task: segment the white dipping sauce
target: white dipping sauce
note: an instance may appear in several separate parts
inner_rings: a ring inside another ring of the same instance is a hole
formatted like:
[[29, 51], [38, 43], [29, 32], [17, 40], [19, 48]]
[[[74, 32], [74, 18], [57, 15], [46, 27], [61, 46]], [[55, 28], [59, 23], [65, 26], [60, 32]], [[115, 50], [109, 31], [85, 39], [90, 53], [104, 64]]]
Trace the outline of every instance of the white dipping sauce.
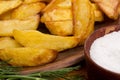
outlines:
[[91, 46], [90, 51], [90, 55], [93, 61], [102, 67], [104, 67], [104, 68], [117, 73], [120, 73], [120, 31], [116, 32], [113, 32], [109, 34], [106, 34], [106, 35], [95, 40]]

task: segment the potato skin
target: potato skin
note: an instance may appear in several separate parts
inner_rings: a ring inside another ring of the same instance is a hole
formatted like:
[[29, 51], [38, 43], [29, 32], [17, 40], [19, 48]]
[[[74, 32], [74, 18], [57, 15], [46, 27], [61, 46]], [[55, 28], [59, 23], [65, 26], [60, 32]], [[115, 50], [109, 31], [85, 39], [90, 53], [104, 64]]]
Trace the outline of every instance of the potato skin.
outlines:
[[104, 21], [104, 16], [103, 12], [102, 12], [97, 4], [93, 3], [91, 4], [94, 11], [95, 19], [95, 21], [100, 22]]
[[43, 33], [39, 31], [35, 30], [14, 30], [13, 33], [13, 35], [16, 41], [17, 41], [21, 44], [26, 47], [40, 47], [44, 48], [53, 49], [59, 52], [61, 51], [75, 47], [78, 45], [78, 38], [73, 36], [65, 36], [67, 37], [63, 36], [65, 37], [61, 36], [57, 36]]
[[0, 59], [4, 61], [9, 61], [7, 62], [13, 66], [36, 66], [45, 64], [50, 62], [56, 59], [57, 55], [57, 52], [53, 50], [49, 49], [35, 48], [26, 47], [24, 48], [9, 48], [1, 49], [0, 52]]
[[[73, 27], [72, 20], [67, 20], [63, 21], [51, 21], [45, 22], [45, 24], [48, 29], [51, 33], [52, 34], [60, 36], [72, 35], [73, 33]], [[64, 25], [65, 25], [65, 26], [64, 27]]]
[[21, 47], [23, 46], [21, 45], [17, 42], [17, 41], [10, 37], [0, 37], [0, 49], [8, 48]]
[[119, 15], [119, 8], [120, 0], [91, 0], [94, 2], [98, 5], [102, 12], [104, 12], [106, 15], [107, 16], [111, 19], [116, 20], [118, 19]]
[[39, 17], [40, 19], [39, 15], [34, 15], [36, 16], [32, 16], [25, 20], [18, 20], [14, 19], [10, 20], [6, 20], [0, 21], [0, 36], [12, 36], [13, 31], [14, 29], [21, 30], [36, 30], [38, 28], [39, 22]]
[[13, 11], [11, 15], [11, 18], [14, 19], [18, 19], [22, 20], [27, 19], [27, 18], [35, 15], [39, 13], [40, 11], [41, 13], [41, 10], [45, 7], [45, 3], [40, 2], [36, 2], [34, 3], [28, 4], [24, 4], [20, 6], [14, 10]]
[[0, 15], [4, 13], [17, 7], [22, 4], [22, 1], [20, 0], [0, 0]]
[[43, 12], [43, 14], [41, 18], [41, 22], [45, 24], [47, 28], [50, 32], [50, 33], [55, 35], [64, 36], [73, 35], [73, 22], [72, 9], [72, 5], [71, 0], [53, 0], [45, 7], [47, 8], [44, 8], [42, 12]]
[[88, 0], [73, 0], [73, 7], [74, 13], [73, 11], [74, 18], [73, 16], [74, 28], [73, 32], [74, 31], [73, 33], [74, 35], [75, 36], [79, 37], [79, 45], [83, 45], [86, 39], [94, 30], [94, 24], [95, 20], [94, 11], [90, 1]]

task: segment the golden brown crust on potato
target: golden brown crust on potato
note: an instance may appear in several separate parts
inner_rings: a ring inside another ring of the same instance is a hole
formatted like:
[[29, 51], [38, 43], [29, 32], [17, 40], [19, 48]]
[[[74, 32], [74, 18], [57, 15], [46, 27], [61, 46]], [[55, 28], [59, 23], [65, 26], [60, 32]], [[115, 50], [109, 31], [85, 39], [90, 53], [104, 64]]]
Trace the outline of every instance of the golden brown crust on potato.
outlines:
[[18, 41], [18, 42], [26, 47], [39, 47], [51, 49], [58, 51], [61, 51], [72, 48], [77, 46], [78, 42], [78, 38], [77, 38], [73, 36], [74, 37], [68, 36], [64, 37], [62, 36], [58, 36], [42, 33], [41, 32], [34, 30], [14, 30], [13, 33], [13, 35], [16, 41]]
[[9, 61], [7, 62], [13, 66], [36, 66], [45, 64], [50, 62], [54, 60], [54, 58], [55, 60], [57, 56], [57, 52], [53, 50], [49, 49], [37, 48], [23, 47], [25, 48], [9, 48], [1, 49], [0, 52], [0, 59], [5, 61]]

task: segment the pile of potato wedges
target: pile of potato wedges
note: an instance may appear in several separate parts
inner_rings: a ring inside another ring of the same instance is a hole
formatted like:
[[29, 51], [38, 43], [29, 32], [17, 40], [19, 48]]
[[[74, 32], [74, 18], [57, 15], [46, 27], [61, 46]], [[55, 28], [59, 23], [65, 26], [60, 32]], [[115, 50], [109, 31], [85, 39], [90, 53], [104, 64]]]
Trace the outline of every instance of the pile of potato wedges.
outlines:
[[[16, 66], [37, 66], [46, 64], [51, 62], [55, 60], [56, 59], [59, 52], [79, 46], [84, 45], [84, 43], [87, 38], [94, 30], [94, 26], [95, 22], [103, 22], [104, 20], [104, 15], [105, 15], [109, 18], [114, 20], [118, 19], [120, 12], [120, 0], [0, 0], [0, 59], [4, 61], [7, 61], [9, 65]], [[41, 23], [43, 23], [50, 33], [51, 34], [44, 33], [38, 30], [39, 27], [41, 27]]]

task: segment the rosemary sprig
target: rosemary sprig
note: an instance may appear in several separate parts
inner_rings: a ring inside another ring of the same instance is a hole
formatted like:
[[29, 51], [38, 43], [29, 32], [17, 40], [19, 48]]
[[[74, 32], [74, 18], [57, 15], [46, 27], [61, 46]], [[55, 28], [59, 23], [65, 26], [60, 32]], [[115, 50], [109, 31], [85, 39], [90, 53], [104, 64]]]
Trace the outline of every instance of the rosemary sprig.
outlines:
[[11, 79], [16, 79], [19, 80], [17, 79], [21, 80], [25, 79], [32, 80], [47, 80], [47, 79], [35, 77], [26, 76], [22, 75], [2, 75], [1, 74], [0, 79], [8, 79], [6, 80]]
[[0, 61], [0, 72], [7, 72], [5, 73], [13, 72], [11, 73], [15, 72], [16, 75], [16, 71], [17, 73], [20, 69], [21, 71], [21, 67], [12, 66], [7, 63], [9, 61]]
[[55, 70], [43, 72], [35, 73], [29, 75], [29, 76], [40, 77], [47, 79], [51, 80], [49, 79], [51, 78], [53, 80], [53, 79], [58, 78], [64, 78], [65, 80], [65, 75], [70, 72], [74, 70], [76, 70], [80, 68], [80, 66], [76, 66], [76, 67], [62, 68], [64, 69]]
[[64, 69], [55, 70], [43, 72], [36, 73], [30, 74], [30, 76], [43, 77], [48, 77], [46, 76], [50, 77], [48, 76], [55, 77], [64, 76], [65, 74], [70, 72], [74, 70], [76, 70], [80, 68], [80, 66], [76, 66], [76, 67], [62, 68]]
[[76, 70], [80, 68], [80, 66], [65, 68], [56, 70], [41, 72], [34, 73], [27, 75], [21, 75], [18, 73], [21, 68], [17, 67], [14, 67], [7, 64], [7, 62], [2, 62], [4, 61], [0, 62], [0, 80], [55, 80], [57, 78], [61, 78], [65, 80], [83, 80], [83, 79], [80, 75], [79, 77], [77, 76], [78, 77], [73, 76], [67, 77], [69, 76], [66, 77], [65, 75], [70, 72], [74, 70]]

